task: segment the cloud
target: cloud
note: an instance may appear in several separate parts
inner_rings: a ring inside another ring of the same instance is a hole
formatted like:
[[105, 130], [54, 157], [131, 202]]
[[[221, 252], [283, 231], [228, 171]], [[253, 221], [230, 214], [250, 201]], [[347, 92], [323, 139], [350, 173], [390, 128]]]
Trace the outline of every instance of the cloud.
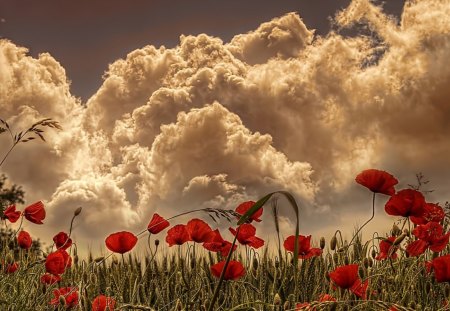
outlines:
[[[147, 46], [129, 53], [126, 58], [113, 62], [105, 74], [103, 84], [84, 106], [69, 93], [69, 83], [61, 66], [47, 53], [36, 59], [26, 56], [26, 50], [4, 40], [0, 46], [0, 95], [7, 100], [2, 103], [2, 115], [11, 121], [25, 124], [42, 117], [51, 117], [63, 123], [64, 132], [48, 132], [49, 143], [22, 146], [2, 169], [17, 183], [26, 184], [28, 196], [48, 198], [49, 227], [58, 227], [61, 219], [71, 219], [72, 207], [85, 206], [78, 230], [80, 239], [101, 239], [112, 230], [123, 228], [140, 232], [154, 211], [168, 216], [195, 208], [206, 207], [234, 208], [240, 201], [258, 198], [270, 191], [287, 189], [297, 197], [301, 206], [301, 227], [304, 234], [330, 232], [340, 228], [351, 234], [348, 224], [363, 223], [370, 215], [370, 193], [354, 182], [354, 176], [363, 169], [373, 167], [388, 170], [401, 180], [400, 188], [414, 182], [414, 172], [423, 171], [437, 190], [427, 199], [444, 202], [448, 194], [450, 111], [450, 70], [446, 63], [450, 55], [450, 5], [442, 0], [407, 1], [400, 20], [384, 14], [381, 8], [366, 0], [355, 0], [335, 16], [336, 29], [325, 36], [314, 36], [298, 15], [291, 13], [263, 24], [256, 30], [237, 36], [227, 43], [207, 35], [181, 36], [179, 45], [174, 48]], [[389, 217], [382, 216], [383, 198], [379, 198], [374, 226], [381, 232], [384, 223], [389, 231]], [[344, 28], [368, 25], [372, 35], [345, 35]], [[292, 214], [281, 200], [284, 233], [292, 227]]]

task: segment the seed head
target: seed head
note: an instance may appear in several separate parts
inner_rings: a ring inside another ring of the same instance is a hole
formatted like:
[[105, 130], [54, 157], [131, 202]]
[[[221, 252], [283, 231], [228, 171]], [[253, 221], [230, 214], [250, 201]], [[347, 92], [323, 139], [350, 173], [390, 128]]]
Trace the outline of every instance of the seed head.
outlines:
[[78, 216], [81, 212], [82, 211], [82, 207], [78, 207], [74, 212], [74, 217]]
[[319, 245], [322, 250], [326, 247], [325, 246], [326, 242], [324, 237], [322, 237], [321, 236]]
[[335, 236], [334, 235], [330, 241], [330, 248], [333, 252], [336, 248], [337, 244], [337, 237]]

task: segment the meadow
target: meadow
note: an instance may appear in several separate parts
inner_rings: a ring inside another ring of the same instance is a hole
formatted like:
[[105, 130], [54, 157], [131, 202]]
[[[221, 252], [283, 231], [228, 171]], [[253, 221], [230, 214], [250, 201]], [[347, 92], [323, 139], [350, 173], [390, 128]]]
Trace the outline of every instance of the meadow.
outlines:
[[[74, 220], [83, 222], [83, 211], [81, 207], [75, 209], [67, 231], [56, 232], [50, 248], [45, 250], [34, 242], [38, 238], [21, 229], [24, 222], [45, 226], [46, 206], [40, 201], [19, 206], [5, 200], [1, 202], [0, 217], [2, 221], [0, 235], [0, 310], [207, 310], [450, 310], [447, 301], [450, 297], [449, 210], [449, 204], [440, 205], [426, 201], [426, 193], [421, 191], [421, 182], [407, 189], [394, 189], [399, 181], [386, 171], [368, 168], [356, 176], [354, 180], [368, 191], [368, 197], [372, 197], [372, 217], [358, 229], [350, 239], [343, 237], [338, 229], [332, 237], [303, 236], [297, 221], [296, 231], [287, 237], [280, 236], [278, 218], [279, 208], [289, 208], [298, 220], [302, 216], [294, 196], [284, 191], [270, 193], [258, 200], [242, 202], [233, 210], [201, 209], [177, 215], [153, 215], [147, 227], [136, 233], [125, 231], [113, 232], [104, 238], [107, 256], [80, 258], [77, 252], [77, 243], [71, 239]], [[11, 134], [11, 147], [5, 151], [1, 166], [16, 146], [38, 138], [44, 140], [44, 129], [61, 129], [56, 121], [45, 119], [32, 125], [28, 130], [13, 134], [8, 123], [0, 118], [0, 133]], [[378, 198], [386, 201], [385, 212], [392, 217], [393, 225], [383, 233], [374, 233], [370, 240], [362, 240], [362, 229], [374, 218], [375, 202]], [[273, 233], [278, 243], [275, 251], [270, 251], [266, 242], [258, 234], [262, 212], [270, 214], [276, 229]], [[215, 228], [218, 221], [229, 223], [229, 230], [235, 238], [231, 241], [224, 240], [220, 231]], [[148, 256], [135, 253], [134, 248], [138, 242], [147, 244]], [[177, 218], [182, 215], [192, 216], [187, 223], [180, 223]], [[170, 253], [161, 251], [163, 242], [176, 251]], [[288, 203], [281, 206], [276, 198], [282, 199]]]

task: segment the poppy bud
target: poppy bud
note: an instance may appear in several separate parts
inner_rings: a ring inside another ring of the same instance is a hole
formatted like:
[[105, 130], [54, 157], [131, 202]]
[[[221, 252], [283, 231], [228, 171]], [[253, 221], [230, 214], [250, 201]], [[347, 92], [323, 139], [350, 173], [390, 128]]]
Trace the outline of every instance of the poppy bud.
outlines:
[[256, 270], [258, 269], [258, 265], [259, 263], [257, 259], [258, 258], [253, 258], [253, 263], [252, 261], [253, 267], [253, 269]]
[[81, 212], [82, 211], [82, 207], [78, 207], [74, 212], [74, 217], [78, 216]]
[[191, 256], [190, 263], [190, 267], [191, 269], [195, 269], [196, 263], [195, 257], [193, 256]]
[[394, 240], [393, 245], [398, 245], [406, 238], [407, 234], [405, 233], [403, 233]]
[[426, 282], [425, 287], [427, 293], [429, 293], [431, 291], [432, 287], [431, 283], [430, 282]]
[[276, 293], [273, 300], [273, 304], [277, 306], [280, 305], [281, 305], [281, 298], [278, 293]]
[[376, 251], [374, 250], [376, 249], [372, 249], [371, 254], [372, 258], [374, 258], [375, 259], [377, 255]]
[[369, 267], [369, 260], [366, 256], [363, 260], [363, 264], [366, 269]]
[[392, 228], [391, 232], [393, 236], [397, 236], [401, 234], [402, 232], [400, 228], [395, 224], [394, 224]]
[[320, 240], [319, 245], [322, 250], [326, 247], [325, 246], [326, 242], [324, 237], [321, 237]]
[[364, 267], [360, 266], [359, 265], [358, 271], [359, 277], [362, 279], [366, 278], [365, 277], [366, 272]]
[[159, 239], [155, 239], [154, 243], [156, 247], [158, 247], [160, 243]]
[[79, 259], [78, 255], [75, 255], [74, 258], [74, 264], [77, 265], [78, 265]]
[[330, 248], [333, 252], [336, 248], [337, 244], [337, 237], [335, 236], [333, 236], [330, 242]]
[[95, 274], [93, 273], [92, 272], [89, 276], [89, 279], [90, 283], [95, 284], [96, 284], [97, 280], [97, 278]]
[[59, 298], [59, 303], [61, 306], [65, 306], [66, 302], [65, 297], [62, 295], [60, 295]]

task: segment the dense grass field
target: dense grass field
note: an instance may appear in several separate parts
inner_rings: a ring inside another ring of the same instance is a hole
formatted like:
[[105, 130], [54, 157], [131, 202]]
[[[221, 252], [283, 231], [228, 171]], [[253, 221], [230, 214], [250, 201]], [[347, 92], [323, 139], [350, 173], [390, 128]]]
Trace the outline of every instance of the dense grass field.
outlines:
[[[428, 202], [418, 186], [400, 190], [395, 188], [398, 179], [384, 171], [369, 168], [356, 176], [355, 181], [372, 193], [372, 217], [356, 231], [352, 237], [343, 238], [339, 230], [332, 237], [314, 237], [302, 235], [298, 224], [299, 210], [295, 199], [290, 193], [282, 191], [268, 194], [259, 200], [242, 202], [235, 210], [202, 209], [173, 216], [154, 214], [147, 227], [138, 233], [123, 231], [113, 233], [105, 238], [105, 245], [109, 252], [106, 256], [81, 258], [77, 255], [77, 244], [71, 238], [74, 221], [82, 221], [83, 211], [81, 207], [75, 210], [67, 232], [55, 232], [52, 246], [45, 251], [29, 233], [21, 229], [24, 222], [42, 225], [46, 215], [45, 205], [41, 202], [19, 206], [5, 200], [1, 202], [0, 260], [0, 310], [10, 311], [47, 310], [272, 310], [450, 310], [447, 301], [450, 297], [449, 212], [449, 204], [441, 205]], [[370, 240], [362, 240], [362, 229], [374, 218], [375, 200], [378, 196], [386, 200], [385, 211], [393, 218], [393, 226], [384, 233], [374, 234]], [[279, 208], [274, 198], [283, 197], [297, 218], [296, 232], [288, 237], [280, 237], [278, 218]], [[46, 119], [35, 124], [26, 132], [11, 136], [14, 142], [0, 164], [0, 167], [17, 143], [29, 141], [26, 135], [31, 133], [42, 137], [42, 127], [59, 128], [57, 122]], [[262, 212], [271, 214], [276, 229], [273, 234], [278, 244], [270, 247], [258, 235]], [[229, 230], [234, 237], [234, 241], [226, 241], [214, 226], [217, 220], [229, 223]], [[140, 254], [134, 249], [139, 239], [148, 241], [147, 255]], [[179, 223], [177, 217], [194, 215], [187, 223]], [[9, 131], [9, 126], [3, 121], [0, 133]], [[167, 252], [160, 246], [163, 242], [175, 251]]]

